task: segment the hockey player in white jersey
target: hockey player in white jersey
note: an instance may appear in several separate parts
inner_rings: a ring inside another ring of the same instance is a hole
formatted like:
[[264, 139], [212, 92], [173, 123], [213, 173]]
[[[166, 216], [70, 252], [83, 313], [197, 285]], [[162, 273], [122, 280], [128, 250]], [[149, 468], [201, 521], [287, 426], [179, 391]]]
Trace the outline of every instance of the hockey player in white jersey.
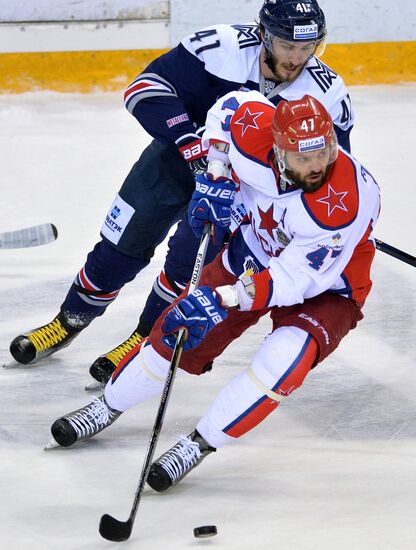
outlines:
[[[184, 213], [195, 186], [194, 175], [205, 166], [205, 154], [197, 129], [205, 125], [206, 113], [218, 98], [233, 90], [258, 90], [276, 104], [281, 100], [300, 99], [306, 92], [320, 100], [333, 118], [339, 143], [349, 151], [349, 134], [354, 122], [349, 96], [341, 77], [319, 60], [325, 44], [326, 27], [324, 14], [315, 0], [308, 0], [300, 3], [293, 0], [265, 1], [259, 15], [260, 24], [216, 25], [189, 35], [176, 48], [152, 62], [132, 83], [125, 92], [125, 106], [154, 139], [131, 170], [109, 211], [101, 231], [102, 239], [88, 255], [86, 262], [77, 275], [56, 317], [45, 325], [17, 336], [11, 344], [10, 350], [14, 358], [21, 363], [35, 363], [65, 347], [115, 300], [121, 288], [148, 264], [155, 248], [165, 237], [169, 229]], [[138, 352], [140, 343], [148, 333], [161, 312], [181, 291], [189, 280], [198, 243], [185, 218], [172, 239], [164, 270], [157, 279], [136, 329], [123, 343], [98, 358], [89, 370], [95, 378], [106, 381], [114, 370], [126, 357]], [[212, 260], [223, 243], [210, 244], [207, 260]]]
[[[162, 391], [178, 329], [186, 328], [187, 337], [179, 368], [191, 374], [201, 374], [206, 363], [218, 357], [227, 346], [262, 316], [270, 313], [274, 326], [261, 345], [250, 366], [226, 385], [190, 435], [181, 437], [178, 443], [153, 463], [147, 481], [156, 491], [163, 491], [176, 484], [209, 454], [249, 432], [300, 386], [308, 373], [334, 351], [342, 339], [363, 318], [362, 307], [371, 288], [370, 269], [375, 253], [372, 231], [380, 210], [379, 188], [371, 175], [352, 155], [339, 148], [331, 117], [320, 102], [308, 95], [299, 100], [279, 102], [277, 108], [258, 92], [233, 92], [218, 101], [209, 112], [202, 144], [208, 148], [208, 172], [199, 176], [189, 210], [191, 225], [199, 236], [205, 222], [215, 223], [221, 233], [230, 222], [233, 230], [228, 246], [203, 270], [200, 288], [187, 295], [185, 291], [157, 321], [148, 340], [136, 357], [119, 368], [106, 385], [104, 395], [90, 404], [55, 421], [51, 428], [55, 442], [65, 447], [94, 435], [111, 424], [123, 412]], [[228, 197], [235, 181], [238, 189], [232, 207]]]

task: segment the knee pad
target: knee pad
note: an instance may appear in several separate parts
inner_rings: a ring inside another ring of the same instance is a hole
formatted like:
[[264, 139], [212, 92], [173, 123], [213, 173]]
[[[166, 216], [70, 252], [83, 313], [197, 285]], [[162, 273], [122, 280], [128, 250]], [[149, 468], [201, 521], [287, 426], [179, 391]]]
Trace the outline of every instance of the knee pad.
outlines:
[[251, 365], [247, 370], [247, 374], [253, 383], [263, 390], [271, 398], [279, 402], [283, 396], [287, 395], [301, 385], [306, 375], [313, 366], [318, 350], [316, 342], [307, 332], [296, 327], [280, 327], [266, 338], [253, 360]]

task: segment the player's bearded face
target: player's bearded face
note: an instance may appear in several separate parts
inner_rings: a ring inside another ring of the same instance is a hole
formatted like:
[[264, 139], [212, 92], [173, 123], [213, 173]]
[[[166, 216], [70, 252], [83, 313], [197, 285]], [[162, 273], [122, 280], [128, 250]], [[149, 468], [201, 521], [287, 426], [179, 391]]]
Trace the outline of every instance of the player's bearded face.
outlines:
[[284, 160], [286, 168], [285, 175], [297, 186], [305, 192], [313, 192], [320, 188], [325, 182], [328, 172], [331, 153], [331, 148], [328, 146], [322, 149], [305, 153], [298, 153], [286, 151]]
[[308, 59], [313, 55], [316, 48], [316, 43], [312, 41], [313, 42], [294, 43], [275, 38], [273, 41], [273, 50], [270, 61], [272, 71], [279, 82], [289, 82], [295, 79], [299, 75]]

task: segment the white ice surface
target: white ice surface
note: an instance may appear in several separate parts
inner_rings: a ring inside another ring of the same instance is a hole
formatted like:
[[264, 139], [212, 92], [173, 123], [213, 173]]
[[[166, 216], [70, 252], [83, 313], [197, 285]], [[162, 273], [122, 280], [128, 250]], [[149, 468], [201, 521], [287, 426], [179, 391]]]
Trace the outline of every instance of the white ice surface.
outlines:
[[[67, 349], [35, 366], [0, 370], [0, 547], [9, 550], [181, 549], [376, 550], [414, 550], [416, 546], [416, 444], [415, 269], [378, 251], [373, 268], [374, 289], [365, 307], [366, 318], [333, 355], [307, 378], [302, 388], [285, 401], [274, 414], [248, 436], [211, 456], [171, 493], [159, 495], [146, 488], [130, 541], [111, 545], [98, 535], [98, 521], [105, 512], [127, 520], [159, 399], [155, 399], [122, 416], [113, 427], [75, 449], [43, 452], [51, 424], [57, 417], [89, 402], [83, 388], [90, 363], [99, 355], [119, 343], [132, 332], [149, 289], [162, 264], [166, 247], [161, 245], [152, 264], [125, 288], [105, 316], [97, 320]], [[8, 345], [16, 334], [51, 321], [91, 246], [96, 242], [103, 217], [129, 169], [148, 139], [135, 120], [123, 110], [121, 94], [85, 96], [39, 93], [0, 97], [1, 232], [44, 222], [56, 223], [60, 234], [56, 242], [40, 248], [0, 252], [0, 362], [9, 360]], [[415, 85], [391, 87], [354, 87], [350, 92], [358, 115], [352, 139], [354, 152], [379, 181], [383, 197], [383, 209], [376, 236], [415, 255]], [[177, 379], [156, 454], [173, 444], [179, 434], [191, 431], [223, 383], [246, 366], [268, 328], [266, 320], [243, 337], [216, 361], [215, 371], [200, 378]], [[193, 538], [192, 527], [216, 523], [219, 535], [203, 542]]]

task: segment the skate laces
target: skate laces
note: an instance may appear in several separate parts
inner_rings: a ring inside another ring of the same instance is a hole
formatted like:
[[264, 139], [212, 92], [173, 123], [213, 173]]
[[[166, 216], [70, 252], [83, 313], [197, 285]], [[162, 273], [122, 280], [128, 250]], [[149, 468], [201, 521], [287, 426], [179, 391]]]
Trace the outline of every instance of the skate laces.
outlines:
[[33, 343], [37, 352], [40, 352], [60, 343], [68, 336], [68, 332], [57, 317], [53, 321], [42, 327], [32, 332], [27, 335], [28, 339]]
[[104, 395], [99, 398], [94, 396], [91, 403], [82, 409], [75, 412], [70, 416], [65, 417], [76, 432], [78, 438], [85, 438], [96, 433], [108, 425], [112, 421], [116, 414], [107, 404], [104, 399]]
[[117, 367], [119, 363], [132, 349], [143, 341], [144, 337], [140, 335], [136, 330], [130, 337], [118, 346], [109, 352], [104, 355]]
[[194, 441], [188, 436], [180, 436], [179, 442], [171, 449], [159, 460], [159, 464], [166, 470], [173, 482], [184, 474], [190, 469], [197, 464], [198, 461], [201, 456], [201, 451], [198, 443]]

